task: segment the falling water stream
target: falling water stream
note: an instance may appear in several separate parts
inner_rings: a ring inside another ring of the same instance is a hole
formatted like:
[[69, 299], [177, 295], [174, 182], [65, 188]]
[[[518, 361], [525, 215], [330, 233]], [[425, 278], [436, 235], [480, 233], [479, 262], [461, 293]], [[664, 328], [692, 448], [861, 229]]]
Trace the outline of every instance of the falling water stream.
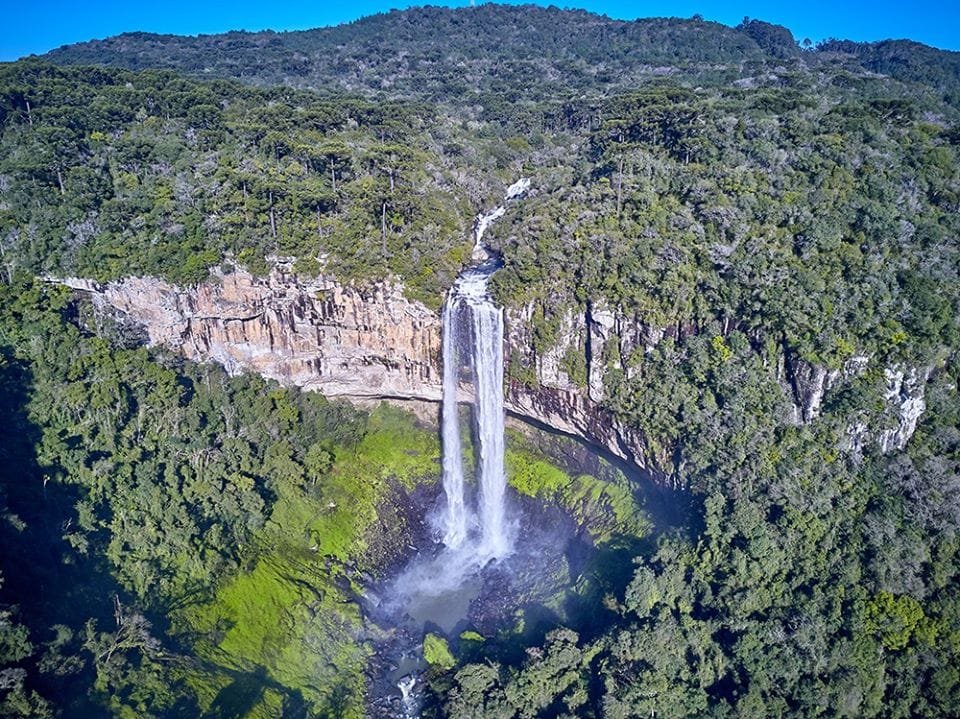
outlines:
[[[470, 601], [477, 596], [483, 583], [479, 574], [492, 560], [502, 560], [512, 553], [513, 539], [506, 504], [506, 476], [504, 462], [503, 345], [503, 310], [494, 303], [488, 291], [488, 280], [501, 265], [500, 258], [486, 249], [482, 237], [491, 224], [506, 212], [504, 204], [478, 216], [474, 224], [475, 245], [470, 266], [461, 273], [448, 294], [443, 311], [443, 390], [441, 420], [443, 486], [445, 501], [438, 528], [442, 536], [443, 550], [437, 555], [412, 562], [395, 582], [394, 592], [403, 599], [405, 614], [420, 626], [432, 625], [449, 634], [466, 615]], [[463, 370], [469, 364], [472, 392], [464, 392], [464, 397], [472, 395], [478, 492], [476, 509], [472, 509], [467, 497], [459, 410]], [[402, 697], [403, 716], [418, 717], [417, 669], [397, 670], [396, 686]], [[523, 178], [509, 187], [503, 203], [521, 196], [529, 187], [530, 181]]]
[[[469, 538], [469, 517], [466, 503], [458, 402], [460, 386], [460, 348], [468, 337], [472, 346], [474, 414], [479, 455], [477, 465], [480, 491], [478, 512], [479, 536], [473, 546], [473, 559], [481, 563], [509, 555], [511, 548], [511, 539], [506, 519], [505, 497], [503, 375], [503, 310], [494, 304], [488, 289], [489, 278], [500, 266], [499, 258], [489, 253], [483, 244], [483, 236], [490, 225], [505, 213], [505, 207], [501, 205], [491, 211], [478, 215], [474, 225], [473, 264], [460, 275], [447, 297], [443, 315], [443, 401], [442, 405], [443, 485], [447, 503], [444, 521], [444, 545], [453, 550], [462, 549]], [[529, 188], [529, 179], [523, 178], [508, 188], [505, 201], [518, 197]]]
[[475, 401], [479, 443], [480, 507], [481, 540], [479, 550], [480, 557], [500, 558], [509, 554], [511, 541], [505, 521], [505, 495], [506, 479], [504, 463], [503, 351], [503, 313], [487, 298], [472, 307], [474, 337]]
[[464, 479], [462, 463], [462, 450], [458, 417], [458, 355], [456, 338], [458, 325], [457, 318], [458, 303], [448, 299], [443, 312], [443, 386], [442, 409], [443, 484], [447, 502], [444, 524], [443, 542], [449, 548], [460, 548], [467, 536], [467, 517], [464, 496]]
[[[494, 304], [488, 294], [487, 281], [499, 265], [495, 259], [488, 260], [465, 271], [456, 282], [447, 300], [443, 315], [443, 343], [444, 379], [442, 413], [443, 463], [443, 483], [446, 500], [443, 543], [450, 550], [467, 549], [480, 562], [503, 557], [509, 553], [510, 544], [505, 523], [504, 423], [503, 394], [503, 323], [502, 310]], [[468, 356], [472, 372], [474, 418], [478, 453], [477, 470], [479, 497], [476, 517], [469, 516], [465, 497], [464, 475], [458, 404], [462, 358], [460, 350], [465, 345], [473, 347]], [[472, 538], [468, 530], [476, 524], [478, 531]]]

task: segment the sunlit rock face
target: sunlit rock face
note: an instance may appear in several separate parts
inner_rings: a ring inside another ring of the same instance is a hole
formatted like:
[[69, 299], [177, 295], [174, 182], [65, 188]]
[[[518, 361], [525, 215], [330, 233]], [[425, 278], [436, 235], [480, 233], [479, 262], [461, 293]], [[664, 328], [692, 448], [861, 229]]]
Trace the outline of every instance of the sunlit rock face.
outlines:
[[[353, 400], [380, 399], [440, 401], [442, 396], [441, 316], [421, 303], [405, 298], [401, 284], [384, 282], [363, 288], [343, 284], [330, 277], [303, 279], [281, 262], [265, 277], [255, 277], [241, 269], [226, 273], [217, 270], [201, 285], [183, 289], [153, 277], [130, 277], [103, 285], [77, 278], [59, 281], [89, 295], [98, 306], [119, 312], [145, 329], [151, 344], [165, 346], [194, 361], [215, 361], [234, 374], [249, 370], [285, 384]], [[640, 364], [635, 358], [654, 349], [661, 340], [693, 330], [680, 326], [657, 327], [601, 303], [587, 303], [586, 307], [565, 313], [549, 346], [537, 348], [533, 304], [505, 311], [505, 407], [509, 414], [581, 438], [661, 478], [678, 476], [672, 457], [656, 452], [641, 431], [620, 420], [605, 407], [611, 377], [632, 378]], [[858, 454], [869, 444], [889, 453], [905, 448], [925, 410], [924, 389], [930, 371], [922, 368], [886, 367], [883, 419], [853, 416], [844, 448]], [[787, 397], [793, 401], [793, 417], [784, 419], [798, 424], [816, 421], [827, 395], [836, 387], [866, 370], [873, 358], [854, 355], [839, 369], [830, 370], [801, 361], [785, 349], [780, 355], [778, 374]], [[460, 401], [471, 399], [465, 387]]]
[[440, 348], [440, 319], [422, 304], [405, 300], [401, 287], [387, 283], [361, 290], [324, 278], [302, 282], [281, 265], [261, 279], [241, 270], [225, 274], [217, 271], [206, 283], [183, 289], [153, 277], [130, 277], [98, 287], [86, 281], [67, 281], [73, 287], [91, 292], [96, 303], [114, 308], [146, 328], [151, 344], [167, 346], [194, 361], [216, 361], [233, 374], [249, 370], [288, 385], [319, 391], [328, 396], [440, 398], [440, 376], [436, 361]]
[[885, 368], [886, 390], [884, 396], [887, 406], [893, 411], [895, 426], [881, 430], [877, 440], [882, 451], [886, 453], [904, 449], [915, 431], [920, 418], [926, 409], [924, 389], [930, 375], [930, 370], [913, 368], [906, 370], [900, 366]]
[[[847, 435], [840, 447], [859, 456], [869, 444], [875, 444], [883, 454], [903, 450], [916, 430], [919, 421], [926, 409], [925, 386], [931, 375], [930, 368], [905, 367], [898, 365], [882, 369], [885, 383], [881, 416], [868, 423], [860, 412], [847, 427]], [[792, 357], [788, 351], [785, 355], [785, 373], [789, 382], [783, 382], [793, 398], [793, 424], [806, 424], [814, 421], [819, 415], [827, 393], [841, 384], [865, 372], [873, 359], [868, 356], [856, 355], [848, 359], [840, 369], [830, 370]]]
[[[226, 273], [215, 271], [207, 282], [185, 289], [153, 277], [131, 277], [102, 285], [83, 279], [63, 279], [63, 283], [89, 295], [98, 306], [116, 311], [145, 328], [151, 344], [165, 346], [194, 361], [216, 361], [232, 374], [247, 371], [332, 397], [406, 399], [440, 402], [442, 394], [441, 317], [421, 303], [405, 299], [400, 284], [384, 283], [361, 289], [326, 278], [303, 280], [281, 263], [265, 277], [255, 277], [241, 269]], [[600, 351], [616, 328], [613, 313], [602, 311], [587, 319], [582, 313], [570, 321], [570, 343], [584, 352], [587, 328], [598, 359], [588, 363], [589, 382], [582, 387], [569, 379], [559, 365], [569, 344], [562, 344], [533, 363], [537, 368], [535, 389], [514, 381], [507, 381], [505, 404], [508, 413], [581, 438], [643, 468], [656, 472], [642, 434], [618, 421], [598, 404], [603, 398], [603, 369]], [[504, 362], [508, 367], [512, 354], [526, 356], [528, 341], [532, 334], [522, 312], [509, 315]]]

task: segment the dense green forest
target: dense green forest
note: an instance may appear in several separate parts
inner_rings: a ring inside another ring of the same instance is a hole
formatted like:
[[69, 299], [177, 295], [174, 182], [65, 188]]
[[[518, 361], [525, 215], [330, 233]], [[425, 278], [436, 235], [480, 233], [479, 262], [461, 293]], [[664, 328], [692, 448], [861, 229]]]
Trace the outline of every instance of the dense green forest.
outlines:
[[254, 90], [232, 83], [200, 83], [165, 72], [132, 73], [98, 68], [64, 69], [26, 61], [2, 68], [3, 101], [4, 247], [8, 268], [23, 267], [35, 272], [73, 273], [105, 279], [133, 272], [160, 274], [185, 284], [201, 280], [228, 252], [251, 267], [263, 269], [266, 255], [295, 255], [306, 271], [319, 269], [318, 259], [335, 254], [339, 273], [356, 278], [398, 273], [423, 296], [436, 296], [448, 285], [469, 248], [469, 203], [435, 150], [444, 139], [429, 132], [437, 126], [437, 110], [421, 104], [378, 103], [357, 99], [295, 92], [287, 89]]
[[[0, 714], [7, 716], [362, 716], [367, 709], [370, 663], [383, 634], [365, 618], [358, 599], [401, 561], [414, 529], [403, 509], [411, 496], [437, 491], [439, 445], [435, 430], [388, 406], [368, 411], [143, 348], [127, 329], [43, 277], [157, 275], [186, 286], [203, 281], [211, 267], [238, 264], [262, 275], [276, 256], [296, 258], [296, 272], [361, 284], [389, 276], [401, 280], [408, 295], [435, 309], [469, 256], [471, 219], [522, 174], [533, 187], [490, 231], [487, 240], [504, 258], [493, 289], [507, 309], [530, 308], [534, 347], [510, 366], [508, 381], [537, 389], [536, 357], [563, 340], [565, 316], [605, 308], [660, 339], [623, 357], [613, 341], [604, 347], [603, 409], [645, 434], [662, 481], [683, 488], [684, 522], [656, 527], [634, 486], [616, 472], [575, 477], [515, 436], [508, 465], [517, 495], [567, 511], [598, 553], [549, 617], [521, 610], [513, 627], [427, 641], [425, 717], [944, 716], [960, 715], [960, 128], [958, 55], [904, 41], [864, 44], [833, 40], [805, 49], [783, 28], [747, 18], [737, 29], [694, 19], [619, 22], [577, 11], [485, 5], [474, 9], [396, 11], [340, 27], [295, 33], [240, 33], [192, 38], [130, 34], [0, 66], [0, 381], [7, 427], [0, 437]], [[878, 446], [878, 433], [896, 427], [887, 374], [897, 371], [921, 377], [925, 411], [904, 449]], [[815, 367], [836, 376], [815, 416], [797, 417], [788, 376]], [[571, 379], [586, 385], [585, 346], [562, 361]]]

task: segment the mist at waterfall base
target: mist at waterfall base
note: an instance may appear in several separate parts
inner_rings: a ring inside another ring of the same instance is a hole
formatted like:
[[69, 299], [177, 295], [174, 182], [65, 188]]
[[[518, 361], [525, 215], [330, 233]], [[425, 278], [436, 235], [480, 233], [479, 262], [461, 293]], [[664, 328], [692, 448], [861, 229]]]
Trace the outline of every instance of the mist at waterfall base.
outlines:
[[[512, 552], [498, 559], [478, 560], [476, 549], [480, 536], [474, 515], [467, 541], [455, 550], [442, 544], [446, 500], [442, 493], [435, 499], [413, 557], [398, 573], [374, 588], [376, 606], [372, 606], [368, 593], [366, 607], [369, 617], [387, 632], [377, 647], [378, 665], [371, 675], [375, 681], [371, 695], [382, 697], [370, 716], [394, 719], [418, 717], [423, 698], [423, 678], [427, 666], [421, 645], [427, 632], [444, 636], [457, 656], [462, 650], [464, 632], [471, 630], [486, 638], [483, 645], [491, 647], [520, 640], [520, 634], [540, 636], [568, 618], [566, 604], [555, 606], [556, 598], [573, 589], [592, 557], [593, 547], [580, 534], [575, 521], [561, 508], [511, 493], [507, 524], [515, 531]], [[460, 415], [465, 429], [472, 414], [472, 408], [461, 407]], [[467, 482], [468, 506], [474, 506], [476, 488]]]

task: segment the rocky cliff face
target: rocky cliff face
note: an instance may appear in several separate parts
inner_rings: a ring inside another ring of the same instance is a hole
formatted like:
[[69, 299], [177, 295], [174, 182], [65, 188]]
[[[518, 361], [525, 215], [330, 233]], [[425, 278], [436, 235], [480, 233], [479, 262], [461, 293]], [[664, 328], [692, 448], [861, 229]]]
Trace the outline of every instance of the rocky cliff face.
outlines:
[[[442, 395], [441, 354], [441, 320], [435, 312], [403, 296], [401, 287], [384, 282], [366, 290], [342, 285], [331, 279], [301, 281], [282, 263], [263, 279], [240, 270], [229, 273], [215, 272], [207, 282], [187, 290], [152, 277], [132, 277], [102, 285], [81, 279], [63, 280], [66, 285], [88, 294], [99, 307], [119, 312], [146, 329], [150, 344], [166, 346], [195, 361], [215, 361], [232, 373], [247, 371], [329, 396], [353, 399], [393, 399], [439, 401]], [[587, 440], [640, 467], [652, 470], [643, 435], [617, 421], [598, 405], [603, 396], [602, 365], [591, 365], [589, 391], [566, 379], [558, 364], [564, 348], [545, 354], [538, 366], [538, 390], [511, 382], [506, 393], [506, 409], [512, 415]], [[506, 362], [510, 362], [510, 351], [523, 352], [531, 331], [521, 314], [508, 317], [509, 334]], [[590, 323], [593, 342], [605, 342], [612, 316], [601, 315]]]
[[606, 394], [604, 378], [609, 364], [614, 363], [629, 371], [620, 359], [628, 357], [635, 348], [658, 342], [662, 332], [651, 338], [645, 326], [605, 307], [589, 306], [582, 311], [568, 311], [561, 320], [556, 342], [551, 346], [538, 352], [533, 337], [533, 304], [506, 313], [506, 361], [508, 366], [532, 369], [533, 383], [511, 380], [507, 388], [507, 401], [516, 410], [568, 433], [589, 437], [616, 455], [656, 474], [662, 474], [668, 463], [665, 458], [652, 456], [650, 446], [641, 432], [619, 420], [601, 406]]
[[886, 387], [884, 398], [891, 412], [895, 426], [881, 430], [878, 437], [878, 442], [882, 451], [886, 453], [903, 449], [915, 431], [920, 418], [926, 409], [925, 386], [930, 377], [930, 370], [913, 368], [907, 370], [898, 366], [884, 369]]
[[[847, 437], [842, 443], [842, 448], [859, 456], [868, 443], [874, 442], [881, 452], [886, 453], [902, 450], [913, 435], [926, 408], [925, 387], [931, 375], [930, 368], [906, 368], [898, 365], [884, 368], [885, 387], [883, 393], [884, 401], [879, 420], [869, 422], [857, 415], [847, 429]], [[831, 370], [802, 361], [785, 351], [785, 384], [793, 397], [793, 423], [798, 424], [810, 423], [819, 416], [826, 393], [834, 387], [863, 373], [869, 365], [872, 358], [860, 355], [849, 358], [840, 369]]]
[[321, 392], [329, 396], [440, 399], [441, 383], [437, 361], [440, 350], [440, 320], [425, 306], [405, 299], [399, 287], [383, 283], [368, 290], [355, 289], [324, 279], [302, 283], [281, 265], [265, 278], [257, 278], [244, 271], [214, 274], [210, 280], [194, 288], [183, 289], [152, 277], [132, 277], [100, 286], [85, 280], [66, 280], [68, 286], [91, 293], [95, 303], [119, 311], [146, 329], [151, 344], [168, 346], [191, 360], [219, 362], [232, 374], [250, 370], [279, 382]]
[[[216, 361], [232, 374], [250, 370], [288, 385], [355, 400], [387, 399], [440, 401], [442, 393], [440, 316], [423, 305], [405, 298], [400, 286], [384, 282], [365, 289], [343, 285], [330, 278], [302, 280], [281, 263], [267, 277], [257, 278], [242, 270], [213, 273], [207, 282], [192, 288], [180, 288], [153, 277], [132, 277], [102, 285], [78, 278], [61, 282], [90, 295], [97, 306], [122, 314], [145, 329], [151, 344], [165, 346], [195, 361]], [[613, 366], [629, 379], [635, 369], [629, 358], [637, 352], [647, 352], [679, 328], [656, 328], [602, 305], [588, 304], [583, 310], [566, 312], [551, 347], [536, 347], [533, 305], [507, 311], [505, 360], [511, 377], [505, 392], [506, 410], [516, 417], [578, 437], [662, 478], [672, 473], [672, 458], [655, 454], [643, 434], [604, 409], [605, 379]], [[904, 448], [925, 408], [924, 387], [929, 371], [899, 367], [886, 369], [884, 426], [855, 417], [844, 448], [857, 453], [869, 442], [876, 442], [884, 453]], [[778, 372], [786, 392], [794, 398], [794, 423], [814, 422], [831, 387], [864, 371], [871, 358], [854, 356], [838, 371], [803, 363], [784, 348]], [[523, 382], [517, 376], [516, 367], [522, 368]]]

